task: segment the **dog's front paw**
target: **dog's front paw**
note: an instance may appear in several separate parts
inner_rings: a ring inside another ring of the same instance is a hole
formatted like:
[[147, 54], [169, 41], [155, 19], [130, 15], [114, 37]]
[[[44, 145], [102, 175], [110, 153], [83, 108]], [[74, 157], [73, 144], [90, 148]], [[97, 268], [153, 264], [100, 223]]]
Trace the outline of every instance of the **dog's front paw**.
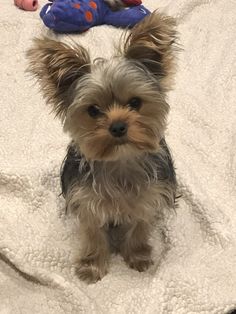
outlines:
[[136, 260], [128, 261], [127, 262], [130, 268], [134, 269], [140, 272], [144, 272], [145, 271], [152, 265], [153, 265], [153, 263], [152, 259], [145, 260], [137, 259]]
[[142, 272], [148, 269], [153, 263], [151, 256], [152, 248], [148, 244], [144, 244], [136, 248], [130, 249], [130, 247], [128, 251], [126, 248], [125, 254], [123, 254], [124, 259], [130, 268], [134, 269], [140, 272]]
[[93, 261], [89, 261], [89, 263], [86, 261], [80, 260], [76, 268], [76, 274], [79, 278], [80, 279], [88, 283], [89, 284], [94, 283], [102, 279], [107, 273], [107, 266], [105, 265], [102, 266], [97, 263], [98, 262]]

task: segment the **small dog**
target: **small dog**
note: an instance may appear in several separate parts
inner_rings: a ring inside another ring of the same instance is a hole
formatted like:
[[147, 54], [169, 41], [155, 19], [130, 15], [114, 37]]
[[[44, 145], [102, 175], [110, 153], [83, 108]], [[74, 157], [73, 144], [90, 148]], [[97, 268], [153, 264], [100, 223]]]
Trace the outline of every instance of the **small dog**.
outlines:
[[110, 60], [98, 59], [91, 63], [88, 51], [79, 45], [71, 46], [48, 38], [34, 39], [34, 45], [27, 53], [30, 63], [29, 69], [39, 80], [42, 91], [48, 103], [52, 105], [55, 112], [63, 121], [65, 131], [69, 133], [72, 139], [62, 169], [61, 176], [62, 190], [66, 200], [67, 209], [76, 213], [80, 223], [81, 250], [77, 268], [79, 278], [88, 282], [95, 282], [100, 279], [107, 273], [110, 253], [113, 249], [121, 254], [130, 267], [141, 272], [147, 269], [152, 263], [151, 253], [152, 249], [149, 243], [150, 232], [154, 220], [168, 208], [174, 208], [177, 183], [171, 156], [164, 138], [169, 107], [165, 99], [166, 93], [171, 87], [171, 79], [174, 72], [174, 58], [176, 33], [174, 20], [164, 15], [154, 12], [133, 28], [116, 54]]

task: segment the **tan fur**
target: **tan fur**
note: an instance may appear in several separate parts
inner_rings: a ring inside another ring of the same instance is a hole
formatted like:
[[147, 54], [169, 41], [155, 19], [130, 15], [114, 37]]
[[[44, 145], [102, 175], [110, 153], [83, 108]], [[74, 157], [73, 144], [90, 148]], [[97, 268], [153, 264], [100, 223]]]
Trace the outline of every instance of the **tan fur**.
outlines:
[[[166, 115], [170, 109], [163, 96], [158, 89], [157, 82], [152, 78], [142, 69], [137, 68], [135, 63], [118, 58], [107, 62], [94, 65], [91, 70], [96, 73], [85, 75], [80, 81], [80, 85], [75, 97], [74, 101], [69, 108], [65, 121], [64, 129], [68, 132], [78, 145], [81, 151], [86, 155], [88, 159], [95, 159], [99, 160], [103, 159], [112, 160], [119, 159], [120, 155], [119, 152], [121, 148], [117, 139], [114, 139], [109, 132], [109, 128], [113, 121], [119, 120], [127, 122], [129, 127], [127, 137], [127, 153], [137, 154], [145, 150], [151, 152], [158, 150], [158, 144], [165, 131], [166, 125]], [[89, 104], [96, 104], [104, 114], [95, 120], [88, 116], [86, 109]], [[138, 112], [129, 110], [129, 100], [133, 97], [139, 96], [142, 100], [142, 106]], [[136, 79], [132, 81], [134, 75]], [[122, 95], [119, 91], [122, 90]]]
[[106, 274], [108, 270], [109, 254], [109, 245], [107, 237], [104, 228], [99, 228], [96, 222], [92, 223], [85, 220], [86, 221], [81, 220], [80, 235], [81, 246], [80, 257], [77, 262], [76, 272], [79, 278], [89, 283], [95, 282], [101, 279]]
[[[127, 154], [136, 154], [143, 151], [143, 150], [151, 152], [157, 151], [160, 138], [164, 131], [165, 126], [164, 113], [162, 118], [158, 106], [151, 111], [152, 105], [150, 104], [144, 105], [140, 112], [132, 112], [126, 107], [117, 106], [111, 107], [106, 111], [104, 109], [104, 115], [98, 119], [95, 124], [93, 119], [89, 118], [86, 112], [79, 109], [68, 115], [65, 122], [65, 130], [71, 133], [72, 138], [76, 139], [76, 142], [82, 151], [89, 160], [105, 160], [103, 159], [112, 160], [119, 159], [120, 155], [118, 150], [127, 148]], [[120, 139], [114, 139], [110, 133], [109, 130], [110, 125], [116, 121], [125, 121], [128, 125], [128, 130], [127, 137]], [[168, 107], [164, 110], [168, 111]], [[73, 105], [70, 109], [73, 110]]]
[[[143, 186], [132, 186], [132, 182], [123, 182], [123, 189], [116, 186], [114, 181], [112, 186], [107, 178], [102, 178], [103, 181], [97, 185], [95, 183], [92, 192], [89, 187], [81, 187], [75, 186], [70, 193], [67, 206], [69, 210], [74, 211], [75, 209], [79, 219], [84, 219], [83, 214], [92, 223], [94, 220], [94, 216], [96, 216], [96, 224], [102, 227], [109, 221], [113, 221], [115, 225], [121, 224], [125, 222], [129, 222], [141, 220], [150, 223], [155, 216], [158, 216], [159, 211], [170, 206], [174, 207], [174, 200], [172, 194], [173, 187], [166, 187], [166, 185], [151, 185], [145, 189]], [[166, 200], [172, 199], [172, 204], [169, 204]], [[78, 204], [80, 205], [78, 209]]]
[[[91, 64], [87, 51], [79, 45], [71, 47], [65, 44], [47, 38], [35, 39], [34, 45], [27, 53], [30, 62], [29, 69], [39, 80], [42, 91], [48, 103], [52, 105], [56, 114], [62, 117], [65, 131], [71, 136], [76, 150], [81, 156], [79, 172], [83, 173], [84, 164], [90, 169], [70, 187], [66, 195], [67, 209], [78, 216], [80, 223], [80, 233], [81, 249], [76, 272], [80, 279], [90, 282], [94, 282], [102, 278], [108, 271], [110, 248], [115, 247], [130, 267], [142, 272], [152, 264], [151, 249], [148, 242], [151, 227], [156, 216], [162, 215], [166, 208], [174, 206], [176, 184], [167, 179], [159, 180], [157, 173], [156, 165], [150, 155], [158, 153], [159, 159], [162, 154], [160, 143], [164, 136], [169, 107], [165, 100], [165, 92], [171, 88], [171, 79], [174, 68], [173, 56], [174, 52], [173, 44], [175, 39], [174, 19], [154, 12], [133, 29], [117, 55], [109, 60], [100, 59]], [[113, 137], [110, 131], [111, 124], [118, 121], [127, 123], [127, 133], [122, 137]], [[131, 107], [130, 103], [133, 98], [141, 98], [141, 106], [137, 110]], [[88, 109], [94, 105], [99, 111], [99, 116], [91, 117]], [[163, 159], [166, 163], [168, 159], [163, 150]], [[115, 1], [109, 1], [112, 6]]]
[[72, 100], [71, 94], [73, 91], [71, 87], [76, 80], [84, 74], [90, 71], [90, 59], [88, 53], [83, 47], [76, 45], [70, 47], [66, 44], [44, 37], [40, 39], [35, 37], [34, 41], [34, 45], [27, 53], [27, 57], [30, 61], [29, 67], [29, 71], [35, 75], [39, 80], [40, 85], [47, 102], [53, 106], [53, 108], [57, 115], [64, 117], [66, 113], [66, 111]]
[[152, 249], [148, 242], [150, 235], [150, 225], [143, 221], [138, 221], [132, 225], [127, 231], [125, 235], [125, 238], [120, 247], [120, 252], [124, 259], [127, 264], [132, 268], [137, 270], [141, 272], [149, 268], [153, 263], [151, 256]]
[[127, 58], [138, 60], [141, 62], [153, 72], [163, 77], [160, 81], [163, 91], [168, 91], [172, 85], [172, 78], [175, 71], [175, 51], [177, 47], [175, 44], [176, 36], [175, 26], [176, 24], [174, 19], [168, 16], [161, 14], [156, 11], [134, 27], [131, 32], [126, 41], [123, 52]]

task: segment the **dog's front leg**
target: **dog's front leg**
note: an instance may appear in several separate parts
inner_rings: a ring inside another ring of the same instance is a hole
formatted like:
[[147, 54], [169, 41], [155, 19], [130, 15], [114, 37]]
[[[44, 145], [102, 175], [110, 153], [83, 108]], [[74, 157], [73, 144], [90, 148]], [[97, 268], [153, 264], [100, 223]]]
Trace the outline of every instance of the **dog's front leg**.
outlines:
[[80, 228], [80, 236], [81, 246], [80, 257], [76, 268], [76, 272], [79, 278], [84, 281], [88, 283], [92, 283], [97, 281], [101, 279], [108, 271], [109, 257], [109, 245], [105, 228], [100, 228], [95, 222], [91, 221], [81, 221]]
[[128, 226], [126, 231], [125, 238], [120, 248], [120, 252], [124, 259], [127, 264], [132, 268], [137, 270], [141, 272], [149, 268], [149, 266], [153, 264], [151, 257], [152, 247], [148, 244], [149, 234], [149, 224], [143, 221], [138, 221], [129, 226]]

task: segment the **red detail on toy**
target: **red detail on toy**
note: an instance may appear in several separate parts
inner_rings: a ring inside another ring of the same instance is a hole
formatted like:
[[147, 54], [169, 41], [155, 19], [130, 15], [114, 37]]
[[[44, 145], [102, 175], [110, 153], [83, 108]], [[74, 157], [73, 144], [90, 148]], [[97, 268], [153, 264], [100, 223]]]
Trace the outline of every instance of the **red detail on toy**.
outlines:
[[76, 3], [76, 5], [75, 3], [73, 7], [77, 9], [80, 9], [81, 5], [78, 3]]
[[85, 17], [88, 22], [92, 22], [93, 18], [93, 14], [89, 11], [86, 11], [85, 13]]
[[143, 4], [142, 3], [142, 1], [140, 0], [122, 0], [124, 3], [125, 4], [128, 6], [139, 5]]
[[94, 1], [90, 1], [89, 5], [90, 5], [91, 8], [96, 9], [97, 9], [97, 5]]
[[38, 0], [14, 0], [14, 4], [21, 9], [28, 11], [33, 11], [37, 10], [38, 6]]

